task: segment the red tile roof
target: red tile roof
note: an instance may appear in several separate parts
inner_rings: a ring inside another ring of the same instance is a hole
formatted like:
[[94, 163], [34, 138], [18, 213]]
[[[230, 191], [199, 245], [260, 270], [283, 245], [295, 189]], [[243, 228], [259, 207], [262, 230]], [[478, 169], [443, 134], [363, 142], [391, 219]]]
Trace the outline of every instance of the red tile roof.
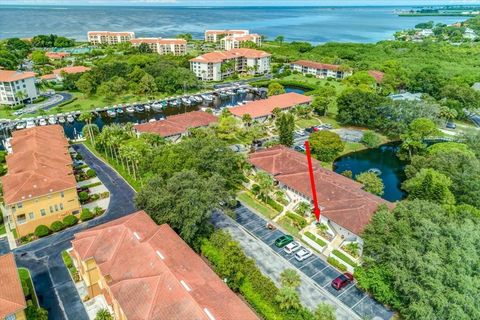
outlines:
[[245, 114], [249, 114], [253, 119], [271, 115], [274, 108], [285, 109], [291, 108], [297, 105], [302, 104], [310, 103], [313, 99], [311, 97], [296, 93], [292, 92], [279, 95], [269, 97], [268, 99], [252, 101], [242, 106], [236, 107], [229, 109], [232, 114], [238, 117], [241, 117]]
[[319, 69], [324, 69], [336, 71], [340, 70], [341, 66], [340, 65], [326, 64], [312, 61], [306, 60], [300, 60], [299, 61], [291, 62], [293, 63], [291, 64], [298, 65], [310, 68]]
[[26, 303], [21, 284], [14, 256], [11, 252], [7, 254], [0, 256], [0, 319], [4, 319], [9, 315], [14, 314], [26, 308]]
[[66, 57], [70, 56], [70, 53], [66, 52], [46, 52], [46, 56], [51, 59], [62, 59]]
[[184, 133], [190, 128], [202, 127], [218, 121], [217, 117], [209, 113], [202, 111], [193, 111], [168, 117], [164, 120], [158, 120], [158, 121], [135, 125], [134, 128], [140, 132], [145, 132], [158, 134], [164, 137], [172, 136]]
[[56, 69], [52, 71], [54, 75], [60, 74], [63, 72], [67, 74], [73, 74], [86, 72], [91, 70], [91, 68], [83, 66], [68, 66], [70, 67], [59, 68], [61, 69]]
[[64, 136], [63, 128], [59, 125], [39, 127], [15, 131], [12, 136], [12, 147], [13, 153], [7, 156], [6, 163], [7, 161], [8, 174], [2, 177], [5, 204], [11, 204], [48, 194], [52, 192], [58, 192], [76, 187], [76, 182], [70, 165], [72, 162], [68, 150], [68, 142]]
[[7, 70], [0, 70], [0, 82], [11, 82], [30, 78], [34, 77], [37, 75], [33, 72], [26, 72]]
[[117, 301], [128, 319], [176, 319], [180, 320], [191, 319], [208, 320], [207, 311], [217, 320], [225, 319], [252, 320], [258, 318], [226, 285], [188, 245], [166, 224], [157, 226], [145, 212], [141, 211], [76, 234], [72, 243], [74, 251], [83, 260], [93, 258], [103, 276], [109, 276], [109, 288], [113, 298]]
[[377, 83], [381, 83], [383, 80], [385, 74], [383, 72], [375, 70], [370, 70], [369, 69], [368, 74], [374, 78]]
[[[313, 161], [318, 200], [323, 215], [332, 221], [359, 236], [370, 221], [379, 204], [386, 204], [391, 207], [393, 204], [379, 197], [362, 190], [362, 184], [329, 170], [322, 168], [320, 163], [316, 160]], [[260, 151], [254, 153], [249, 156], [249, 162], [256, 167], [271, 174], [281, 183], [311, 199], [312, 195], [310, 187], [308, 168], [306, 156], [303, 154], [282, 146], [278, 146], [273, 148]]]
[[219, 63], [225, 60], [244, 57], [245, 58], [262, 58], [271, 56], [272, 55], [264, 51], [246, 48], [240, 48], [238, 49], [234, 49], [227, 51], [216, 51], [204, 54], [195, 58], [189, 60], [193, 62], [214, 63]]

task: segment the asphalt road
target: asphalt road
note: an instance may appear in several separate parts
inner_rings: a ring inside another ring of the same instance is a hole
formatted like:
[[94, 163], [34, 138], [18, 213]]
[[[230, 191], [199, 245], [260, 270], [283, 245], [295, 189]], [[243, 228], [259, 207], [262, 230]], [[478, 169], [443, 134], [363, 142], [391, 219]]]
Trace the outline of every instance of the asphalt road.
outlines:
[[14, 252], [18, 266], [27, 268], [31, 271], [32, 277], [39, 300], [40, 305], [49, 311], [49, 319], [64, 319], [79, 320], [88, 319], [87, 315], [68, 272], [63, 263], [61, 256], [62, 251], [71, 247], [71, 241], [75, 233], [124, 216], [136, 211], [133, 201], [135, 194], [132, 188], [110, 167], [98, 159], [87, 149], [82, 145], [75, 145], [74, 148], [83, 155], [85, 162], [96, 171], [98, 176], [108, 189], [111, 197], [109, 207], [105, 214], [98, 218], [31, 243], [16, 249]]
[[339, 275], [340, 273], [317, 255], [313, 255], [302, 262], [298, 262], [293, 255], [286, 254], [283, 249], [277, 248], [273, 241], [285, 233], [279, 230], [271, 231], [266, 228], [267, 221], [243, 206], [241, 206], [235, 210], [236, 214], [236, 222], [253, 235], [262, 241], [292, 266], [309, 278], [322, 290], [323, 294], [334, 300], [338, 304], [353, 311], [356, 314], [363, 319], [391, 319], [393, 313], [381, 304], [377, 302], [367, 294], [352, 284], [338, 291], [331, 287], [331, 281]]

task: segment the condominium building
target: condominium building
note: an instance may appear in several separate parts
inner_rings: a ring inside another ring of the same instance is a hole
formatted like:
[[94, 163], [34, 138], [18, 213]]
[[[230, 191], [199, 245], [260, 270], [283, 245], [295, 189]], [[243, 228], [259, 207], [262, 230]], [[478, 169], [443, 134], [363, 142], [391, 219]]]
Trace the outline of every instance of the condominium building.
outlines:
[[219, 42], [222, 38], [229, 36], [243, 36], [248, 35], [250, 34], [249, 30], [206, 30], [205, 33], [205, 42], [211, 42], [215, 43]]
[[190, 66], [192, 71], [196, 74], [197, 78], [206, 81], [219, 81], [235, 73], [256, 74], [264, 74], [270, 72], [271, 54], [267, 53], [268, 52], [253, 49], [242, 48], [226, 51], [220, 51], [210, 52], [190, 60]]
[[70, 67], [66, 67], [53, 70], [51, 74], [48, 74], [40, 77], [41, 80], [46, 81], [53, 81], [51, 80], [59, 81], [63, 81], [65, 75], [83, 73], [91, 70], [91, 68], [83, 66], [68, 66]]
[[229, 50], [243, 47], [245, 43], [250, 42], [251, 42], [258, 46], [261, 46], [262, 42], [262, 37], [258, 34], [248, 34], [246, 35], [235, 35], [227, 36], [223, 38], [220, 40], [221, 46], [223, 50]]
[[231, 320], [259, 320], [256, 315], [209, 267], [176, 233], [168, 224], [158, 226], [143, 210], [76, 234], [72, 243], [71, 255], [87, 291], [85, 299], [105, 300], [109, 309], [117, 320], [162, 319]]
[[34, 232], [39, 225], [50, 226], [52, 222], [63, 219], [67, 215], [79, 213], [81, 209], [76, 189], [76, 182], [72, 168], [72, 160], [68, 150], [69, 143], [64, 136], [63, 128], [59, 125], [36, 127], [13, 132], [11, 143], [12, 153], [7, 156], [6, 160], [8, 172], [2, 179], [4, 202], [2, 209], [5, 223], [9, 230], [16, 230], [17, 236], [24, 236]]
[[8, 254], [0, 256], [0, 319], [5, 320], [25, 320], [26, 318], [25, 309], [27, 308], [27, 304], [25, 300], [24, 293], [13, 253], [8, 253]]
[[106, 44], [110, 45], [120, 43], [128, 42], [136, 37], [134, 32], [121, 32], [99, 31], [90, 31], [87, 33], [88, 40], [92, 44], [97, 45], [102, 44]]
[[183, 39], [146, 38], [138, 38], [130, 40], [130, 41], [134, 47], [138, 47], [143, 43], [148, 45], [152, 52], [155, 52], [161, 55], [172, 54], [177, 56], [182, 55], [186, 55], [187, 51], [187, 41]]
[[318, 78], [328, 78], [343, 79], [351, 75], [352, 75], [352, 70], [348, 68], [343, 68], [342, 66], [338, 65], [320, 63], [312, 61], [304, 60], [300, 60], [291, 63], [291, 67], [292, 71], [297, 71], [305, 75], [310, 74]]
[[5, 105], [15, 105], [23, 103], [25, 101], [31, 101], [35, 99], [40, 95], [35, 85], [36, 80], [34, 72], [24, 72], [8, 70], [0, 70], [0, 104]]

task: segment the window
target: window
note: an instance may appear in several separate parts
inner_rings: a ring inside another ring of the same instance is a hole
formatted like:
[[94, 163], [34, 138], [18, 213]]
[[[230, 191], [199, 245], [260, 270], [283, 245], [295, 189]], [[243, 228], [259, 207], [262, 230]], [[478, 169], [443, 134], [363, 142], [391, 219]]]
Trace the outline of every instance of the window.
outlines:
[[20, 224], [24, 224], [26, 222], [26, 218], [25, 214], [20, 214], [22, 215], [18, 215], [17, 218], [17, 223]]
[[46, 214], [46, 213], [45, 209], [42, 209], [40, 210], [41, 216], [45, 216]]
[[63, 210], [64, 209], [63, 204], [64, 203], [60, 203], [59, 207], [60, 205], [60, 210]]
[[55, 204], [55, 211], [56, 211], [60, 210], [58, 208], [58, 206], [59, 205]]
[[23, 202], [22, 204], [21, 202], [17, 204], [18, 209], [19, 208], [22, 208], [23, 206]]
[[11, 314], [11, 315], [6, 316], [5, 320], [15, 320], [17, 319], [15, 314]]
[[34, 213], [32, 212], [29, 213], [29, 218], [30, 220], [34, 219]]
[[50, 213], [53, 213], [54, 212], [53, 207], [54, 206], [50, 206], [49, 209], [50, 209]]
[[64, 193], [63, 190], [60, 194], [62, 198], [64, 197]]
[[12, 213], [15, 213], [16, 212], [16, 208], [17, 207], [13, 206], [11, 208]]

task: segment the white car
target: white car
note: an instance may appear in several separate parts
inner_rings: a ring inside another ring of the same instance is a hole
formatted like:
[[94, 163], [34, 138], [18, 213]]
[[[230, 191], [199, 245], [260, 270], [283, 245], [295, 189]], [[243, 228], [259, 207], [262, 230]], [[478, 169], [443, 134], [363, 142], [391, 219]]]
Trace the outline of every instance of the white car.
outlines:
[[312, 251], [303, 247], [295, 253], [295, 259], [300, 262], [305, 260], [313, 254]]
[[290, 254], [300, 249], [301, 247], [301, 245], [297, 242], [295, 241], [290, 243], [284, 247], [284, 251], [288, 254]]

